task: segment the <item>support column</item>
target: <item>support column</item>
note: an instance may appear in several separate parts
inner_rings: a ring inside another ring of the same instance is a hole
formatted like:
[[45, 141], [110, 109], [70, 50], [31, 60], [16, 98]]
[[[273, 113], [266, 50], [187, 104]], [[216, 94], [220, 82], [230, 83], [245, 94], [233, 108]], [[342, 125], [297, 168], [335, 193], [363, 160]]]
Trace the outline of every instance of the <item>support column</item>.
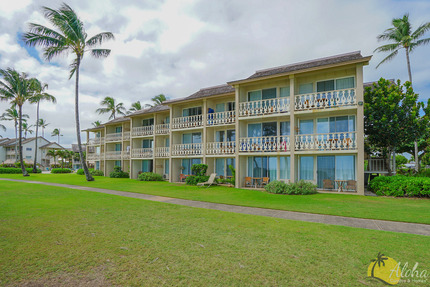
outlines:
[[357, 171], [356, 170], [357, 178], [357, 193], [364, 196], [364, 100], [363, 77], [363, 64], [357, 64], [356, 69], [356, 81], [357, 85], [356, 90], [357, 104], [357, 117], [356, 121], [357, 125], [357, 147], [358, 151], [357, 156], [357, 165], [356, 163]]
[[170, 116], [169, 114], [170, 119], [169, 130], [169, 182], [174, 182], [173, 179], [173, 170], [172, 165], [173, 167], [172, 156], [172, 149], [173, 143], [172, 134], [172, 130], [173, 124], [172, 126], [173, 120], [173, 108], [172, 106], [168, 106], [171, 108], [169, 108]]
[[296, 133], [295, 122], [295, 88], [294, 84], [295, 82], [294, 75], [290, 75], [289, 79], [290, 81], [290, 107], [289, 111], [290, 115], [290, 182], [295, 182], [297, 177], [296, 175], [295, 144], [295, 137]]
[[235, 187], [240, 189], [241, 185], [241, 184], [240, 180], [241, 176], [240, 172], [243, 172], [241, 168], [238, 168], [241, 166], [239, 152], [240, 148], [239, 143], [239, 139], [241, 135], [240, 131], [239, 118], [239, 110], [240, 94], [240, 90], [239, 86], [235, 86], [235, 132], [236, 130], [235, 145], [236, 149], [235, 154], [235, 168], [236, 172], [235, 177]]
[[133, 118], [130, 118], [130, 178], [133, 178], [133, 164], [132, 157], [133, 141], [132, 135], [133, 123]]
[[206, 152], [207, 134], [207, 120], [208, 116], [207, 105], [207, 100], [205, 99], [203, 99], [202, 119], [203, 123], [202, 145], [202, 154], [203, 158], [202, 163], [207, 164], [206, 159]]

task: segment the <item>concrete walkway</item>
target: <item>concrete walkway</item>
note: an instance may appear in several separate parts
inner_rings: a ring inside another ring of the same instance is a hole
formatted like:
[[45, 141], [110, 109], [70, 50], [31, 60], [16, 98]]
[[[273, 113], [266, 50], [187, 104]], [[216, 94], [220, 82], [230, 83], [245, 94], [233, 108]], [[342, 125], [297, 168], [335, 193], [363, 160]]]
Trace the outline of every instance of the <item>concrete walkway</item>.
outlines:
[[97, 192], [127, 197], [167, 203], [193, 207], [239, 213], [293, 220], [319, 223], [352, 227], [396, 232], [430, 236], [430, 225], [413, 223], [396, 222], [392, 221], [378, 220], [356, 218], [328, 215], [314, 214], [301, 212], [297, 212], [250, 207], [232, 205], [197, 201], [150, 195], [137, 193], [118, 191], [106, 189], [78, 186], [65, 184], [42, 182], [37, 181], [0, 178], [0, 180], [29, 183], [69, 188], [74, 189]]

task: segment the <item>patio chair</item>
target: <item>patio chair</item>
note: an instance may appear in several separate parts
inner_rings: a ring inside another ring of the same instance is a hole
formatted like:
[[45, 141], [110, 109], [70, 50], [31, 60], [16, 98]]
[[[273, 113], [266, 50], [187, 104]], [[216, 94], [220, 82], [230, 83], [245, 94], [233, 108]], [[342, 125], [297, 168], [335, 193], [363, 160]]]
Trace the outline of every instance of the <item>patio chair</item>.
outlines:
[[328, 179], [324, 179], [323, 182], [323, 189], [335, 189], [334, 183], [333, 180]]
[[351, 190], [355, 192], [356, 191], [356, 187], [357, 183], [355, 180], [349, 180], [347, 181], [346, 190]]
[[179, 181], [181, 182], [185, 182], [186, 179], [186, 175], [182, 174], [180, 174], [179, 177]]
[[245, 187], [254, 187], [253, 182], [251, 177], [245, 177]]
[[209, 178], [207, 182], [202, 182], [197, 184], [197, 186], [204, 187], [204, 186], [209, 187], [212, 185], [217, 185], [217, 182], [215, 180], [216, 177], [216, 173], [212, 173]]
[[264, 177], [263, 176], [262, 181], [260, 185], [260, 187], [263, 187], [269, 183], [270, 178], [268, 177]]

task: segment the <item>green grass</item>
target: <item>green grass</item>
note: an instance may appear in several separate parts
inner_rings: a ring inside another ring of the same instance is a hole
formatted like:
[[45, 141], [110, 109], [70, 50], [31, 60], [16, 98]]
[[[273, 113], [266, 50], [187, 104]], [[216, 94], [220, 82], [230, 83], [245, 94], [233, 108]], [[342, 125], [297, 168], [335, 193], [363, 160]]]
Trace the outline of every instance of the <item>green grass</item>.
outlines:
[[141, 193], [186, 199], [219, 203], [256, 207], [334, 215], [352, 217], [399, 221], [430, 224], [430, 199], [373, 197], [342, 194], [321, 194], [301, 196], [292, 196], [272, 194], [261, 191], [220, 187], [202, 188], [164, 182], [141, 182], [129, 179], [113, 179], [105, 177], [96, 177], [95, 182], [86, 182], [84, 176], [73, 174], [39, 174], [24, 178], [20, 175], [8, 175], [2, 174], [0, 177], [62, 183], [76, 185], [103, 188], [123, 191]]
[[50, 286], [105, 285], [136, 286], [172, 285], [189, 286], [359, 286], [367, 285], [384, 286], [379, 282], [366, 277], [367, 268], [371, 260], [380, 252], [397, 260], [412, 265], [419, 261], [419, 270], [430, 269], [429, 237], [422, 236], [284, 220], [194, 208], [65, 188], [1, 181], [0, 186], [0, 285]]

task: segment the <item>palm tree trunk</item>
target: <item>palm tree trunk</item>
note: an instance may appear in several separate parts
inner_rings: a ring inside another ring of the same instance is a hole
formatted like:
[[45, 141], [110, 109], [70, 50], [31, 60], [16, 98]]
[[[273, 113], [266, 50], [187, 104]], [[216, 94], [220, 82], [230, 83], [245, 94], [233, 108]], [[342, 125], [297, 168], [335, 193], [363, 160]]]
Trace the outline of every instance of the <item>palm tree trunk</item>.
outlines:
[[24, 176], [29, 176], [24, 165], [23, 157], [22, 144], [22, 106], [20, 105], [18, 106], [19, 110], [19, 152], [21, 167], [23, 175]]
[[18, 144], [16, 140], [17, 138], [18, 140], [17, 128], [18, 130], [18, 123], [16, 119], [15, 120], [15, 164], [18, 160]]
[[38, 142], [38, 133], [39, 111], [39, 105], [40, 101], [38, 101], [37, 104], [37, 114], [36, 129], [35, 133], [36, 137], [35, 149], [34, 162], [33, 169], [33, 173], [37, 173], [37, 160]]
[[76, 77], [75, 88], [75, 117], [76, 123], [77, 141], [79, 152], [80, 159], [84, 172], [87, 181], [94, 181], [94, 179], [90, 173], [89, 172], [88, 168], [84, 159], [83, 154], [81, 142], [80, 128], [79, 115], [79, 95], [78, 91], [79, 85], [79, 72], [80, 60], [80, 56], [78, 55], [76, 66], [75, 77]]
[[409, 52], [408, 48], [406, 47], [405, 51], [406, 50], [407, 66], [408, 68], [409, 80], [411, 83], [412, 85], [412, 76], [410, 63]]

